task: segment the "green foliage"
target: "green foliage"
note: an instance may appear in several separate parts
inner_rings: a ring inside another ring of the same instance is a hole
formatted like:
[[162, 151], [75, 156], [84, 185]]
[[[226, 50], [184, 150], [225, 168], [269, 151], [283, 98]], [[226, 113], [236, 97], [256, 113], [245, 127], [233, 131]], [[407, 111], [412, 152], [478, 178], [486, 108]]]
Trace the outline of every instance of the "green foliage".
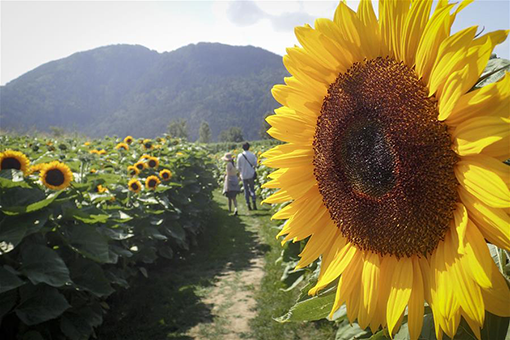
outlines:
[[202, 121], [199, 130], [199, 137], [198, 142], [201, 143], [209, 143], [211, 140], [211, 131], [209, 125], [206, 121]]
[[216, 140], [221, 130], [233, 126], [241, 127], [246, 138], [254, 139], [259, 137], [259, 129], [264, 113], [273, 110], [280, 105], [272, 98], [270, 91], [273, 85], [281, 82], [288, 74], [283, 65], [281, 56], [250, 46], [231, 46], [214, 43], [199, 43], [161, 54], [141, 46], [125, 45], [108, 46], [74, 54], [69, 57], [40, 66], [2, 87], [0, 93], [2, 129], [27, 132], [33, 129], [48, 131], [50, 126], [62, 127], [67, 131], [75, 131], [96, 137], [114, 134], [153, 137], [166, 133], [166, 125], [170, 120], [187, 119], [191, 140], [197, 140], [200, 122], [204, 120], [210, 124], [212, 140]]
[[188, 140], [188, 130], [187, 121], [184, 119], [178, 119], [180, 120], [171, 121], [168, 126], [167, 129], [169, 135], [174, 138], [180, 138], [186, 140]]
[[[152, 149], [146, 150], [142, 144], [132, 143], [128, 151], [114, 148], [122, 139], [108, 137], [85, 144], [81, 141], [69, 139], [0, 136], [1, 150], [9, 149], [18, 150], [26, 154], [33, 165], [58, 160], [70, 167], [74, 178], [70, 187], [59, 191], [53, 191], [44, 187], [38, 179], [38, 172], [32, 172], [24, 176], [17, 170], [1, 170], [0, 175], [0, 330], [2, 338], [43, 339], [68, 338], [72, 340], [89, 339], [100, 324], [108, 307], [104, 300], [122, 288], [128, 288], [131, 281], [139, 275], [151, 276], [147, 266], [157, 262], [159, 258], [184, 257], [190, 244], [194, 243], [206, 220], [215, 182], [212, 175], [214, 166], [205, 149], [173, 139], [159, 138], [154, 141]], [[138, 195], [128, 190], [127, 184], [130, 178], [126, 168], [140, 160], [144, 153], [160, 160], [158, 169], [145, 169], [138, 175], [142, 184], [149, 175], [158, 176], [161, 169], [168, 169], [173, 174], [169, 181], [164, 181], [154, 190], [143, 189]], [[92, 150], [105, 150], [104, 154], [93, 154]]]
[[244, 139], [242, 131], [243, 130], [239, 127], [229, 127], [231, 128], [222, 131], [219, 136], [219, 141], [222, 142], [231, 142], [238, 143], [243, 141]]

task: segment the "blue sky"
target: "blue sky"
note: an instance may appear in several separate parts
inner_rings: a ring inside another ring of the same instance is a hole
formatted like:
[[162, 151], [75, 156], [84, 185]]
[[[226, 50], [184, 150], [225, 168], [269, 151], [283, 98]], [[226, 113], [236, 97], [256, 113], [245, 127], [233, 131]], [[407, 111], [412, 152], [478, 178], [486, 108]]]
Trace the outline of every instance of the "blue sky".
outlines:
[[[43, 63], [66, 57], [74, 53], [110, 44], [139, 44], [159, 52], [170, 51], [185, 45], [203, 41], [224, 43], [234, 45], [251, 45], [260, 47], [281, 55], [285, 54], [285, 48], [298, 43], [292, 31], [296, 25], [313, 24], [314, 18], [323, 17], [332, 18], [337, 1], [132, 1], [2, 1], [0, 3], [1, 28], [0, 75], [2, 85]], [[497, 1], [479, 0], [471, 4], [458, 16], [452, 32], [474, 25], [485, 26], [485, 32], [510, 28], [510, 2], [505, 0]], [[505, 58], [510, 59], [510, 49], [508, 41], [496, 48], [496, 53]], [[357, 1], [347, 1], [352, 8], [357, 8]]]

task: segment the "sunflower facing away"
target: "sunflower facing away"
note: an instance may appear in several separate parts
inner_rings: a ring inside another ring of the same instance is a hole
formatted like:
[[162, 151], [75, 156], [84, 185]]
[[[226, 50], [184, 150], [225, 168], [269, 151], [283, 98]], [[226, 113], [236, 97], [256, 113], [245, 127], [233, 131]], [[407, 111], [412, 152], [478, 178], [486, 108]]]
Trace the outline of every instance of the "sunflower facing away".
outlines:
[[61, 190], [67, 188], [70, 184], [73, 178], [72, 172], [66, 164], [56, 161], [45, 164], [40, 173], [40, 179], [43, 184], [48, 188], [54, 190]]
[[0, 153], [0, 170], [5, 170], [10, 169], [21, 170], [25, 176], [29, 173], [29, 160], [23, 153], [16, 151], [11, 150], [7, 150]]
[[159, 178], [157, 176], [151, 175], [152, 176], [148, 176], [145, 182], [146, 189], [155, 190], [157, 187], [161, 182]]
[[133, 178], [128, 182], [128, 186], [129, 190], [135, 192], [135, 193], [139, 193], [142, 189], [142, 185], [140, 181], [135, 178]]
[[332, 313], [345, 303], [349, 321], [357, 320], [362, 329], [386, 327], [392, 335], [398, 330], [407, 306], [410, 338], [416, 340], [421, 332], [425, 300], [432, 308], [437, 338], [444, 333], [453, 338], [462, 316], [479, 339], [486, 311], [501, 316], [510, 316], [510, 291], [492, 259], [484, 239], [503, 249], [510, 250], [510, 219], [507, 213], [510, 206], [510, 168], [501, 162], [509, 157], [509, 138], [510, 73], [498, 82], [472, 91], [487, 63], [494, 47], [506, 39], [508, 31], [496, 31], [477, 37], [477, 26], [449, 34], [454, 18], [470, 1], [463, 1], [458, 7], [440, 0], [431, 14], [432, 1], [380, 1], [378, 20], [370, 0], [362, 0], [356, 13], [341, 2], [332, 20], [317, 19], [314, 26], [296, 27], [295, 32], [301, 47], [288, 48], [283, 60], [292, 77], [285, 78], [285, 85], [276, 85], [272, 91], [274, 98], [283, 106], [267, 119], [271, 126], [267, 133], [287, 143], [264, 153], [266, 165], [278, 169], [269, 176], [273, 179], [264, 186], [281, 189], [264, 201], [268, 203], [292, 202], [273, 216], [287, 221], [279, 235], [286, 235], [284, 241], [308, 239], [297, 267], [305, 267], [321, 256], [321, 269], [317, 285], [309, 292], [314, 295], [331, 283], [338, 282]]

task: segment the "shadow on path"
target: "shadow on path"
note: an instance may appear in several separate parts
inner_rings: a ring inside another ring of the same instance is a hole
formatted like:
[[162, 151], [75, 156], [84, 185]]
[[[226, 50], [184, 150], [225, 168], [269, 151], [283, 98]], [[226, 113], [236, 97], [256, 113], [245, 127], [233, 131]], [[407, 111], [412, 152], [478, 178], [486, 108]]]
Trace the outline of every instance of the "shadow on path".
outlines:
[[[193, 339], [185, 334], [196, 325], [213, 322], [212, 305], [203, 303], [200, 292], [214, 286], [226, 271], [242, 271], [250, 268], [254, 258], [263, 256], [269, 247], [259, 243], [256, 232], [242, 221], [248, 217], [230, 216], [224, 204], [217, 204], [223, 199], [215, 193], [215, 200], [211, 204], [211, 215], [207, 226], [197, 240], [198, 245], [183, 253], [181, 258], [159, 261], [157, 265], [148, 268], [150, 278], [138, 277], [130, 289], [119, 292], [106, 302], [111, 306], [102, 326], [97, 331], [98, 340], [134, 340]], [[260, 217], [270, 213], [266, 210], [251, 213]]]

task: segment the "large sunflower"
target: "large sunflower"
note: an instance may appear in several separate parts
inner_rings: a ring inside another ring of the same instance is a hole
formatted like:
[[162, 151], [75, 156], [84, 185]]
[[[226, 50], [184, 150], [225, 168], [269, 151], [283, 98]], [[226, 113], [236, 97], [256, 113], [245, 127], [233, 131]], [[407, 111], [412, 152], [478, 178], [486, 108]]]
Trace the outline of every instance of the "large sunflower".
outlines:
[[510, 293], [504, 279], [492, 260], [485, 239], [501, 248], [510, 249], [510, 218], [504, 209], [510, 207], [509, 168], [500, 161], [509, 157], [509, 134], [510, 73], [496, 83], [471, 91], [486, 66], [494, 46], [506, 39], [508, 31], [496, 31], [477, 37], [475, 26], [451, 35], [450, 29], [456, 16], [470, 1], [464, 1], [457, 7], [440, 0], [431, 15], [432, 1], [380, 1], [377, 20], [370, 0], [362, 0], [356, 13], [340, 2], [333, 20], [317, 19], [314, 26], [297, 27], [295, 33], [302, 47], [289, 48], [283, 62], [293, 77], [285, 78], [285, 85], [276, 85], [272, 91], [274, 98], [283, 106], [267, 119], [271, 126], [267, 133], [287, 143], [264, 153], [266, 165], [277, 169], [265, 187], [281, 189], [264, 201], [268, 203], [292, 202], [273, 216], [287, 221], [279, 235], [286, 235], [284, 241], [308, 239], [298, 266], [303, 268], [321, 256], [322, 262], [318, 283], [309, 293], [313, 295], [334, 281], [338, 286], [332, 313], [345, 303], [349, 320], [374, 330], [385, 326], [393, 335], [399, 327], [407, 306], [410, 337], [417, 340], [421, 330], [425, 300], [433, 310], [437, 338], [455, 335], [461, 315], [479, 338], [486, 310], [499, 316], [510, 316]]
[[11, 150], [7, 150], [0, 153], [0, 170], [13, 169], [22, 171], [25, 176], [29, 173], [29, 164], [30, 162], [26, 155], [20, 152]]
[[67, 188], [70, 184], [73, 178], [72, 172], [69, 167], [65, 164], [57, 161], [53, 161], [43, 166], [40, 172], [40, 178], [42, 183], [47, 187], [53, 190], [61, 190]]

